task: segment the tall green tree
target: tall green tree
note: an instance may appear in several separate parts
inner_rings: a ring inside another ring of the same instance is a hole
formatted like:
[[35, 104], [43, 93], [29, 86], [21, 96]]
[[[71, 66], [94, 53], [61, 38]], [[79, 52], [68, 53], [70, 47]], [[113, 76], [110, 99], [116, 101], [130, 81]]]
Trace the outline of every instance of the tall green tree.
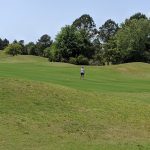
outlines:
[[97, 32], [96, 27], [96, 25], [93, 19], [90, 15], [86, 14], [83, 15], [74, 21], [72, 25], [78, 29], [76, 30], [80, 30], [81, 32], [81, 29], [83, 33], [88, 34], [86, 35], [90, 38], [93, 38]]
[[28, 53], [24, 43], [24, 40], [21, 40], [17, 42], [19, 43], [17, 44], [21, 45], [22, 49], [21, 50], [21, 55], [27, 55]]
[[53, 43], [50, 48], [48, 52], [49, 56], [48, 55], [49, 61], [60, 62], [62, 57], [60, 51], [58, 50], [56, 42], [53, 42]]
[[29, 43], [25, 45], [25, 49], [26, 47], [27, 54], [32, 55], [38, 55], [37, 49], [35, 44], [33, 43], [35, 42], [29, 42]]
[[62, 28], [60, 33], [56, 36], [56, 41], [55, 39], [57, 49], [58, 49], [62, 57], [63, 58], [67, 60], [68, 61], [70, 57], [75, 57], [79, 55], [80, 53], [80, 46], [79, 48], [80, 42], [80, 34], [76, 29], [74, 26], [68, 26], [70, 25], [66, 26]]
[[123, 62], [140, 61], [148, 62], [149, 61], [148, 58], [150, 59], [150, 48], [149, 50], [150, 44], [150, 40], [149, 36], [150, 32], [150, 20], [144, 19], [143, 18], [138, 20], [137, 19], [133, 19], [128, 22], [127, 24], [125, 23], [122, 27], [117, 33], [116, 38], [117, 50], [120, 51], [123, 58], [121, 58]]
[[138, 20], [143, 19], [148, 19], [146, 15], [140, 12], [136, 13], [129, 18], [129, 20], [136, 19]]
[[44, 49], [47, 49], [45, 48], [50, 47], [53, 42], [51, 39], [52, 38], [48, 35], [46, 34], [42, 36], [41, 36], [36, 45], [37, 46], [38, 54], [38, 55], [42, 56], [44, 51]]
[[97, 32], [96, 25], [93, 19], [90, 15], [86, 14], [83, 15], [79, 18], [74, 21], [72, 25], [73, 26], [80, 32], [80, 41], [82, 41], [80, 45], [81, 51], [81, 55], [86, 56], [84, 57], [92, 58], [95, 52], [95, 51], [94, 47], [93, 42], [96, 38]]
[[69, 58], [72, 57], [76, 57], [76, 59], [79, 55], [83, 55], [85, 57], [91, 58], [94, 53], [94, 51], [93, 46], [88, 37], [85, 33], [84, 30], [78, 30], [73, 26], [66, 26], [60, 30], [62, 31], [57, 35], [56, 39], [56, 43], [57, 49], [58, 49], [60, 53], [62, 58], [63, 58], [67, 61], [69, 61]]
[[104, 54], [105, 64], [106, 62], [108, 66], [110, 63], [114, 64], [121, 63], [123, 59], [121, 54], [120, 50], [117, 49], [117, 44], [115, 36], [113, 37], [106, 43], [105, 43], [103, 47], [104, 47]]
[[114, 23], [116, 22], [110, 19], [108, 20], [99, 28], [99, 32], [97, 33], [99, 33], [99, 37], [101, 40], [102, 41], [105, 43], [109, 41], [108, 40], [112, 38], [116, 33], [118, 31], [119, 27], [117, 23]]
[[9, 45], [9, 40], [6, 39], [6, 37], [3, 41], [3, 49]]
[[3, 41], [0, 37], [0, 50], [6, 49], [4, 48], [7, 47], [9, 45], [9, 41], [5, 38]]
[[0, 50], [3, 50], [3, 41], [0, 37]]
[[131, 17], [125, 20], [125, 23], [122, 23], [121, 27], [122, 26], [125, 24], [130, 24], [130, 21], [136, 19], [137, 20], [144, 19], [148, 20], [147, 16], [144, 14], [140, 12], [133, 14]]

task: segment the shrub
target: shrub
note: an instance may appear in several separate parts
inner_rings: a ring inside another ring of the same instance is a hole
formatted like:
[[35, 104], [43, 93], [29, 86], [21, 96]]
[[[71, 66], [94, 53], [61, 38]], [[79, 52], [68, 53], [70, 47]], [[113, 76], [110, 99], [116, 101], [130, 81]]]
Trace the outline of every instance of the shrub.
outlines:
[[60, 62], [62, 57], [61, 56], [59, 51], [56, 47], [55, 43], [53, 43], [50, 48], [49, 51], [49, 56], [48, 57], [49, 61], [50, 61], [53, 62], [51, 61], [56, 62]]
[[44, 57], [49, 58], [51, 54], [50, 53], [50, 49], [51, 51], [50, 47], [46, 47], [48, 48], [44, 49], [43, 54]]
[[89, 62], [88, 58], [84, 57], [83, 55], [79, 55], [77, 58], [77, 64], [80, 65], [89, 65]]
[[68, 63], [68, 60], [64, 58], [61, 58], [61, 62], [66, 63]]
[[20, 44], [14, 43], [16, 44], [11, 44], [6, 47], [4, 51], [8, 54], [13, 55], [13, 56], [19, 54], [21, 54], [22, 46]]
[[77, 64], [77, 59], [73, 57], [70, 57], [69, 59], [69, 63], [73, 64]]

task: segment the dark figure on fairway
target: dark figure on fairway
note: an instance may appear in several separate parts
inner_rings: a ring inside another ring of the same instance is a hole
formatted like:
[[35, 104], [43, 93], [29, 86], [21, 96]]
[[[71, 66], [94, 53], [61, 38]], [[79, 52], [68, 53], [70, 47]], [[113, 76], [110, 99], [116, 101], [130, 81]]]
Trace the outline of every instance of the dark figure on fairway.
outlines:
[[80, 75], [80, 79], [84, 79], [84, 76], [85, 72], [84, 67], [82, 66], [80, 71], [81, 77]]

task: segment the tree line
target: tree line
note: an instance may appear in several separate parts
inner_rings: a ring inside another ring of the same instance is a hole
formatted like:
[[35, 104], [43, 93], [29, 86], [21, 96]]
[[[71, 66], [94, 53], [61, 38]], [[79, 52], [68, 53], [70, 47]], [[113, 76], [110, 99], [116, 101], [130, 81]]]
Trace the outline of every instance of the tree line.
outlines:
[[6, 39], [0, 39], [0, 49], [5, 51], [5, 52], [14, 56], [18, 54], [25, 55], [33, 55], [45, 57], [50, 61], [59, 62], [65, 62], [80, 65], [80, 64], [89, 65], [95, 65], [116, 64], [132, 62], [143, 62], [150, 63], [150, 19], [145, 16], [147, 15], [140, 13], [136, 13], [119, 25], [114, 21], [112, 19], [108, 19], [103, 25], [97, 28], [95, 23], [93, 19], [89, 14], [85, 14], [75, 20], [71, 25], [67, 25], [61, 28], [61, 30], [56, 36], [55, 40], [53, 41], [50, 36], [46, 34], [40, 37], [36, 43], [32, 42], [25, 44], [23, 39], [19, 41], [15, 40], [11, 43]]

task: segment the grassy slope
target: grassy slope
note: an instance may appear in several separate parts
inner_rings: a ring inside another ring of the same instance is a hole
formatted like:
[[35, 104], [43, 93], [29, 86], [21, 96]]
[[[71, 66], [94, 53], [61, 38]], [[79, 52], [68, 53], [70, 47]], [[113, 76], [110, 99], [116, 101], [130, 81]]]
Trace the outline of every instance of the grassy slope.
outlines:
[[86, 78], [83, 82], [79, 78], [79, 67], [67, 64], [49, 63], [44, 59], [38, 57], [18, 56], [14, 58], [3, 56], [3, 60], [0, 58], [0, 149], [7, 150], [18, 150], [22, 149], [27, 150], [47, 150], [51, 149], [62, 150], [90, 149], [99, 150], [99, 149], [122, 150], [130, 149], [134, 150], [145, 149], [145, 150], [150, 148], [150, 94], [150, 66], [147, 64], [137, 63], [107, 67], [86, 67]]
[[83, 82], [79, 80], [80, 74], [79, 76], [80, 68], [79, 67], [72, 65], [57, 63], [49, 63], [48, 64], [47, 59], [43, 59], [38, 57], [29, 56], [20, 56], [16, 57], [11, 57], [4, 60], [6, 61], [0, 61], [0, 70], [1, 68], [0, 75], [1, 77], [16, 78], [24, 79], [28, 80], [41, 81], [63, 85], [81, 90], [87, 91], [87, 90], [99, 92], [104, 91], [109, 92], [107, 91], [126, 92], [148, 92], [150, 88], [150, 66], [147, 64], [138, 63], [132, 64], [122, 65], [107, 67], [86, 67], [86, 77], [84, 81], [85, 82]]

